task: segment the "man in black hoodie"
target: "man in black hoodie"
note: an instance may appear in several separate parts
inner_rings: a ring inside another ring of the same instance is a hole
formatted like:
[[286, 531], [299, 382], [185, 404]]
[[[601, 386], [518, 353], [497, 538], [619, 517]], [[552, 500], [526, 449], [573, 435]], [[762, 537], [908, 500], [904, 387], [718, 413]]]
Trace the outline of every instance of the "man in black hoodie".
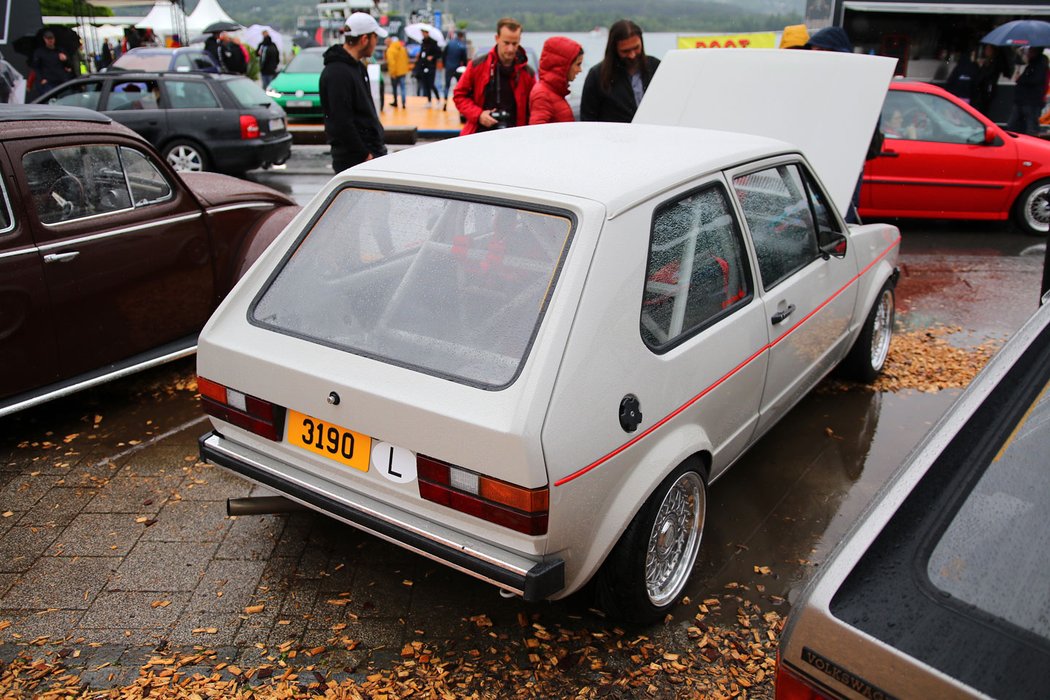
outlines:
[[360, 163], [386, 154], [383, 128], [376, 113], [365, 63], [375, 50], [379, 39], [387, 37], [387, 31], [380, 27], [372, 16], [362, 12], [355, 12], [346, 20], [344, 44], [331, 46], [324, 54], [324, 67], [321, 74], [319, 90], [327, 140], [331, 147], [334, 169], [336, 173]]

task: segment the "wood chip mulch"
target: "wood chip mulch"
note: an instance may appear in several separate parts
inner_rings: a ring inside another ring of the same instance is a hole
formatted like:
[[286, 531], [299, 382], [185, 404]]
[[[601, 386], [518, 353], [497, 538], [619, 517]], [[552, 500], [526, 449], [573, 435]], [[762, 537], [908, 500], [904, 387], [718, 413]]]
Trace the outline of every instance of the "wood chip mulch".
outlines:
[[117, 687], [92, 689], [69, 666], [69, 648], [60, 652], [26, 651], [9, 663], [0, 662], [0, 698], [141, 700], [146, 698], [192, 700], [211, 698], [282, 700], [296, 698], [371, 699], [429, 698], [439, 700], [463, 698], [772, 698], [777, 641], [784, 618], [737, 595], [704, 599], [691, 621], [654, 627], [646, 634], [619, 629], [549, 628], [520, 613], [517, 625], [497, 629], [485, 614], [463, 620], [465, 626], [474, 628], [470, 644], [451, 644], [441, 653], [428, 641], [406, 643], [396, 662], [386, 667], [353, 674], [326, 671], [323, 650], [299, 650], [309, 658], [310, 665], [292, 665], [285, 654], [260, 657], [265, 663], [248, 669], [217, 661], [216, 652], [201, 647], [188, 654], [157, 654], [141, 667], [136, 681]]

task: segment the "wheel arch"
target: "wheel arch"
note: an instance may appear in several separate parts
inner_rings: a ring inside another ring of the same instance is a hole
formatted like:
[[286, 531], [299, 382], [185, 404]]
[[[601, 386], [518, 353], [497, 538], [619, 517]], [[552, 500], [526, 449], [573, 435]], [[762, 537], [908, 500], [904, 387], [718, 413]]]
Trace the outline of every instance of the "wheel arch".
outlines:
[[[623, 461], [621, 468], [621, 478], [605, 485], [603, 489], [606, 496], [597, 512], [575, 513], [575, 526], [591, 533], [586, 550], [587, 557], [566, 571], [566, 586], [558, 597], [562, 597], [584, 586], [601, 568], [629, 525], [636, 517], [654, 491], [674, 472], [687, 464], [695, 464], [706, 486], [710, 483], [713, 460], [711, 444], [705, 431], [695, 423], [671, 428], [636, 458]], [[609, 478], [599, 471], [580, 477], [583, 482], [590, 478]], [[584, 489], [593, 488], [591, 484], [583, 483], [574, 487]]]

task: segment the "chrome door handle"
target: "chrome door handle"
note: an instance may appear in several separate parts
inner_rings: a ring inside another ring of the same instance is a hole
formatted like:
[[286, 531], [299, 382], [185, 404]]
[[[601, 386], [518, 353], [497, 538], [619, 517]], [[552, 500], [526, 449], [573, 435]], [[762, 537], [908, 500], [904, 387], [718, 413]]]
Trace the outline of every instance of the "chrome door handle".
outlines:
[[74, 259], [79, 255], [79, 251], [73, 251], [71, 252], [45, 255], [43, 259], [45, 263], [66, 262], [72, 261]]

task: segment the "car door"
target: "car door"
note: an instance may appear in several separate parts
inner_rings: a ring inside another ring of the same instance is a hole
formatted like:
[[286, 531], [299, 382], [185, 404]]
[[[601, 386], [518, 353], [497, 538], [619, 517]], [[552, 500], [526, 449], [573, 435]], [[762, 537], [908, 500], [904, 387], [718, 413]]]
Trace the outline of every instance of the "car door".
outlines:
[[885, 138], [882, 154], [866, 164], [861, 206], [869, 216], [926, 216], [938, 212], [952, 212], [956, 217], [995, 218], [1005, 211], [1016, 174], [1016, 149], [1009, 139], [998, 138], [992, 143], [984, 143], [987, 124], [974, 113], [939, 95], [892, 89], [887, 95], [880, 122]]
[[22, 197], [13, 195], [11, 172], [4, 147], [0, 145], [0, 401], [56, 380], [57, 374], [55, 339], [45, 278], [43, 258], [32, 237], [32, 232], [20, 205]]
[[86, 144], [69, 138], [23, 144], [10, 156], [22, 187], [32, 195], [26, 201], [37, 242], [44, 256], [44, 274], [52, 302], [52, 319], [63, 376], [73, 376], [196, 335], [216, 303], [212, 257], [205, 221], [198, 201], [151, 153], [130, 141], [122, 143], [101, 138]]
[[158, 79], [138, 76], [126, 78], [115, 78], [108, 82], [108, 89], [104, 91], [101, 110], [108, 116], [139, 134], [156, 147], [159, 147], [168, 131], [168, 118], [162, 104]]
[[833, 214], [827, 197], [803, 164], [792, 160], [784, 160], [756, 169], [733, 173], [733, 188], [751, 237], [760, 278], [769, 338], [769, 360], [758, 428], [760, 432], [772, 425], [822, 378], [842, 356], [849, 338], [849, 327], [856, 299], [856, 264], [851, 250], [844, 257], [822, 256], [819, 246], [835, 233], [841, 233], [843, 224]]

